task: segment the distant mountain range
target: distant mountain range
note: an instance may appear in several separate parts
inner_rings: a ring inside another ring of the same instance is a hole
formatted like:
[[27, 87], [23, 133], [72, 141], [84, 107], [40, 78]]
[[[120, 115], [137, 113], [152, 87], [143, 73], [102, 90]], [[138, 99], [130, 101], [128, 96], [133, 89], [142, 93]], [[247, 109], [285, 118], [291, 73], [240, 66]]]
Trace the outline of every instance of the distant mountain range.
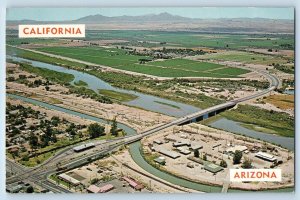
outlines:
[[157, 30], [168, 30], [173, 31], [177, 30], [184, 31], [211, 32], [221, 32], [262, 33], [287, 33], [291, 34], [294, 33], [294, 20], [278, 19], [254, 18], [231, 18], [209, 19], [191, 18], [174, 15], [173, 15], [166, 12], [158, 14], [152, 14], [136, 16], [126, 16], [128, 15], [110, 17], [99, 14], [86, 16], [75, 20], [67, 21], [41, 21], [29, 20], [7, 21], [7, 27], [14, 27], [19, 24], [64, 23], [82, 23], [86, 24], [88, 29], [108, 29], [117, 30], [119, 29], [124, 30], [128, 29]]
[[111, 17], [104, 16], [99, 14], [95, 15], [91, 15], [84, 17], [80, 18], [74, 21], [80, 22], [89, 23], [99, 22], [116, 21], [123, 21], [134, 22], [138, 21], [140, 22], [142, 21], [147, 22], [166, 21], [187, 21], [192, 19], [176, 15], [172, 15], [168, 13], [164, 12], [165, 13], [156, 14], [152, 14], [136, 16], [129, 16], [125, 15], [121, 16]]

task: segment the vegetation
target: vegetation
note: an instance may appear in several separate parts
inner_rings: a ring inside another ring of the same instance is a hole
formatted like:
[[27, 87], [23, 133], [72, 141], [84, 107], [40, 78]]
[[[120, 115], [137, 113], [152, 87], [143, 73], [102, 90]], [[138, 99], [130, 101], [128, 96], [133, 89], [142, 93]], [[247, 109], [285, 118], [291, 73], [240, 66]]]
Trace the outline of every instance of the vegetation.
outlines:
[[112, 123], [110, 131], [111, 135], [116, 136], [118, 136], [118, 131], [116, 117], [114, 117], [114, 120], [113, 118]]
[[98, 123], [92, 123], [94, 124], [90, 124], [88, 127], [88, 132], [90, 136], [91, 139], [97, 138], [101, 136], [105, 135], [105, 129], [102, 125], [101, 127]]
[[294, 118], [289, 115], [285, 113], [278, 112], [271, 110], [270, 111], [253, 106], [247, 105], [239, 105], [237, 109], [234, 109], [221, 113], [221, 115], [229, 119], [240, 122], [248, 124], [252, 124], [256, 126], [268, 129], [275, 131], [277, 135], [279, 135], [287, 137], [294, 137]]
[[237, 150], [234, 152], [233, 160], [233, 164], [239, 164], [241, 160], [243, 155], [241, 151]]
[[[293, 35], [272, 35], [264, 34], [256, 35], [250, 38], [248, 34], [236, 34], [204, 33], [186, 32], [188, 31], [180, 32], [182, 31], [174, 32], [161, 31], [141, 30], [101, 30], [101, 34], [98, 30], [87, 31], [87, 39], [94, 40], [98, 40], [99, 36], [103, 39], [121, 39], [129, 41], [127, 44], [131, 46], [157, 47], [158, 46], [176, 46], [189, 48], [194, 47], [207, 47], [220, 48], [241, 49], [247, 47], [259, 48], [284, 49], [294, 49], [294, 39]], [[144, 41], [143, 43], [136, 41]], [[152, 41], [151, 43], [146, 41]]]
[[75, 84], [73, 85], [80, 86], [87, 86], [89, 85], [85, 82], [81, 80], [78, 81], [73, 83]]
[[6, 46], [6, 54], [9, 55], [15, 56], [16, 55], [23, 58], [32, 60], [39, 61], [51, 64], [55, 64], [63, 66], [68, 68], [72, 67], [81, 68], [86, 66], [86, 65], [79, 63], [70, 61], [63, 59], [56, 58], [33, 52], [26, 50], [15, 48], [17, 47]]
[[199, 158], [200, 154], [199, 155], [199, 151], [200, 150], [196, 149], [194, 151], [194, 157]]
[[255, 64], [259, 64], [272, 65], [272, 63], [281, 63], [279, 64], [287, 63], [288, 61], [288, 59], [278, 56], [274, 56], [261, 54], [255, 53], [246, 52], [238, 51], [228, 51], [224, 52], [211, 54], [208, 54], [201, 56], [201, 59], [205, 59], [209, 60], [211, 59], [225, 61], [231, 61], [238, 62]]
[[242, 168], [247, 169], [251, 169], [252, 167], [252, 163], [250, 159], [245, 159], [242, 164]]
[[74, 76], [71, 74], [64, 73], [60, 72], [57, 72], [52, 70], [41, 68], [34, 67], [28, 64], [24, 63], [20, 63], [20, 65], [21, 69], [27, 71], [27, 72], [35, 74], [44, 78], [50, 81], [57, 82], [61, 84], [70, 84], [68, 83], [74, 80]]
[[247, 73], [249, 71], [243, 69], [228, 67], [222, 65], [205, 62], [200, 62], [191, 60], [183, 59], [176, 59], [161, 61], [151, 62], [147, 62], [147, 64], [140, 64], [139, 62], [143, 57], [135, 55], [128, 54], [126, 50], [111, 48], [110, 49], [97, 47], [51, 47], [47, 47], [38, 49], [38, 50], [60, 55], [93, 63], [107, 66], [128, 71], [136, 72], [146, 74], [163, 77], [225, 77], [229, 78], [232, 77], [236, 77], [241, 74]]
[[105, 96], [97, 94], [94, 90], [86, 88], [87, 87], [80, 87], [68, 86], [70, 90], [69, 89], [70, 93], [74, 93], [84, 97], [88, 97], [102, 103], [110, 104], [113, 103], [111, 99]]
[[227, 164], [225, 160], [221, 160], [220, 162], [220, 166], [224, 168], [227, 168]]
[[101, 89], [100, 91], [99, 89], [99, 93], [110, 98], [123, 102], [126, 102], [131, 101], [137, 98], [137, 96], [132, 94], [124, 93], [111, 90], [109, 90]]
[[281, 65], [277, 63], [276, 64], [274, 63], [271, 64], [274, 66], [275, 70], [276, 69], [289, 74], [293, 74], [295, 73], [295, 69], [294, 65]]

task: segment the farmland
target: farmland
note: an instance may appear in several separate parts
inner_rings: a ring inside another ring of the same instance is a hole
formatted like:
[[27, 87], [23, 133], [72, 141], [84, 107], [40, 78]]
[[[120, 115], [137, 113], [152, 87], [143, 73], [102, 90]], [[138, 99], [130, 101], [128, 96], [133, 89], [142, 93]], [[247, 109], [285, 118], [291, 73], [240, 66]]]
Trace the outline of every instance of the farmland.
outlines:
[[288, 60], [282, 57], [259, 54], [252, 53], [248, 52], [238, 51], [228, 51], [224, 52], [217, 53], [211, 54], [209, 54], [198, 56], [198, 58], [206, 60], [210, 60], [227, 61], [241, 62], [243, 63], [258, 64], [271, 65], [275, 63], [283, 64], [288, 62]]
[[[194, 47], [228, 48], [231, 49], [242, 49], [246, 47], [271, 48], [286, 49], [294, 49], [294, 40], [292, 35], [280, 35], [282, 36], [265, 34], [259, 35], [237, 34], [204, 33], [177, 31], [178, 32], [164, 31], [155, 31], [133, 30], [108, 30], [102, 31], [90, 30], [87, 34], [87, 38], [91, 40], [106, 39], [120, 39], [127, 40], [129, 45], [138, 45], [138, 44], [151, 47], [156, 46], [161, 46], [160, 43], [164, 43], [169, 46]], [[143, 42], [136, 42], [141, 41]]]
[[69, 47], [70, 48], [62, 47], [49, 47], [45, 48], [39, 48], [38, 50], [50, 53], [77, 59], [94, 63], [96, 64], [108, 66], [113, 68], [145, 74], [163, 77], [205, 77], [228, 78], [234, 78], [240, 75], [248, 72], [247, 70], [234, 68], [216, 64], [205, 62], [201, 62], [184, 59], [176, 59], [159, 61], [149, 62], [145, 64], [140, 64], [138, 59], [148, 58], [144, 56], [130, 55], [129, 56], [125, 50], [114, 48], [103, 48], [79, 47], [75, 48]]

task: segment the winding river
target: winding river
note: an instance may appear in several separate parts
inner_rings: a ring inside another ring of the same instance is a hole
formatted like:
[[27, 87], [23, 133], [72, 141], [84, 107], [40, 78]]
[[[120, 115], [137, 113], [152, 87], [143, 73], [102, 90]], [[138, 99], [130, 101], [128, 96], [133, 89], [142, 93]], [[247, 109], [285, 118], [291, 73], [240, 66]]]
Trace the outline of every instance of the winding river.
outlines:
[[[73, 74], [75, 78], [72, 83], [76, 81], [81, 80], [87, 83], [89, 88], [93, 89], [94, 91], [98, 92], [98, 89], [106, 89], [135, 95], [139, 98], [129, 102], [125, 102], [125, 104], [131, 105], [172, 116], [180, 117], [200, 110], [200, 109], [192, 106], [168, 100], [161, 98], [132, 91], [116, 88], [96, 77], [86, 73], [70, 69], [68, 69], [58, 66], [16, 57], [8, 57], [15, 61], [24, 62], [29, 62], [35, 67], [45, 68], [56, 71], [71, 74]], [[207, 192], [221, 192], [222, 187], [201, 184], [186, 180], [156, 169], [145, 161], [140, 151], [141, 144], [140, 141], [130, 144], [129, 149], [133, 160], [144, 170], [173, 184], [200, 191]], [[49, 104], [21, 96], [11, 94], [7, 94], [9, 97], [18, 99], [50, 109], [56, 110], [84, 118], [103, 123], [107, 123], [107, 121], [96, 117], [63, 108], [59, 106]], [[256, 137], [284, 146], [286, 145], [282, 141], [273, 135], [257, 132]], [[130, 135], [137, 134], [135, 130], [121, 123], [118, 123], [118, 127], [123, 129]], [[160, 104], [154, 101], [162, 102], [180, 107], [180, 109], [165, 105]], [[277, 191], [293, 191], [293, 188], [287, 188], [285, 189], [275, 190]], [[229, 192], [237, 192], [241, 190], [228, 189]], [[218, 124], [213, 124], [210, 126], [218, 128]], [[268, 138], [264, 138], [265, 134], [269, 136]], [[237, 132], [231, 129], [227, 131]], [[248, 131], [256, 132], [248, 129]], [[237, 123], [236, 126], [240, 126]]]
[[[30, 63], [34, 67], [44, 68], [56, 71], [74, 75], [74, 79], [71, 84], [80, 80], [85, 82], [88, 84], [88, 88], [93, 90], [98, 93], [98, 89], [103, 89], [115, 91], [129, 94], [133, 94], [137, 96], [137, 98], [131, 101], [127, 102], [122, 102], [125, 104], [164, 114], [169, 116], [180, 117], [199, 111], [200, 109], [196, 107], [189, 105], [169, 100], [158, 97], [137, 92], [118, 88], [112, 86], [108, 83], [92, 75], [83, 72], [65, 68], [60, 66], [45, 63], [17, 57], [6, 56], [14, 61], [21, 62], [26, 62]], [[174, 105], [173, 107], [167, 104]]]

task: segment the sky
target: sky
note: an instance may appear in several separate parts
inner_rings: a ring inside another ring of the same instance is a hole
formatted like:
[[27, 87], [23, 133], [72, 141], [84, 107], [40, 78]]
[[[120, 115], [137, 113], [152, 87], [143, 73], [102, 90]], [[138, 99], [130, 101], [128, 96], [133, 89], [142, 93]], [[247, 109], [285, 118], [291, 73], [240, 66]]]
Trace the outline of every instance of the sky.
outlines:
[[294, 8], [276, 8], [254, 7], [180, 7], [182, 8], [174, 7], [170, 7], [166, 8], [162, 7], [158, 7], [150, 8], [152, 7], [142, 8], [144, 7], [135, 8], [130, 8], [7, 8], [7, 20], [21, 20], [25, 19], [41, 21], [56, 21], [73, 20], [90, 15], [100, 14], [106, 16], [119, 16], [126, 15], [133, 16], [151, 14], [158, 14], [163, 12], [167, 12], [171, 14], [185, 17], [196, 18], [208, 19], [225, 18], [258, 18], [281, 19], [294, 19]]

